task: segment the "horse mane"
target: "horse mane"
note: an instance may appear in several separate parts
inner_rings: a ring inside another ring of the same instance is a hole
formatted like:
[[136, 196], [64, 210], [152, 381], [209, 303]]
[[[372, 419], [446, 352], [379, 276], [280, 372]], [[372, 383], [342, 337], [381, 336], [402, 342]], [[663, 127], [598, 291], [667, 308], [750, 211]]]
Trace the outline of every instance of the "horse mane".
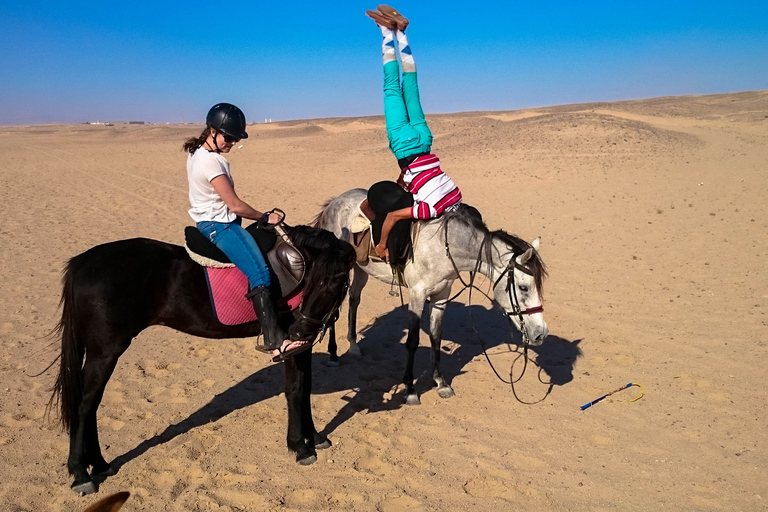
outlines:
[[543, 280], [548, 276], [547, 268], [537, 250], [533, 248], [531, 244], [514, 234], [510, 234], [503, 230], [497, 230], [490, 233], [493, 237], [499, 239], [508, 245], [513, 246], [515, 257], [526, 252], [529, 248], [532, 249], [532, 255], [525, 265], [532, 271], [535, 283], [540, 296], [543, 296]]
[[307, 284], [308, 288], [306, 292], [310, 293], [310, 288], [327, 279], [343, 273], [348, 273], [354, 263], [355, 255], [354, 250], [350, 244], [339, 239], [329, 231], [312, 226], [301, 225], [293, 227], [286, 226], [286, 230], [292, 242], [300, 252], [304, 255], [309, 267]]
[[324, 225], [324, 218], [326, 210], [330, 203], [336, 199], [336, 196], [326, 201], [322, 206], [320, 211], [311, 222], [311, 226], [315, 228], [320, 228], [320, 226]]
[[306, 249], [312, 252], [321, 252], [332, 248], [338, 245], [338, 239], [329, 231], [313, 226], [299, 225], [291, 227], [286, 226], [288, 235], [293, 243], [298, 247]]
[[543, 283], [548, 274], [546, 267], [537, 250], [533, 248], [531, 244], [516, 235], [508, 233], [502, 229], [490, 231], [478, 211], [473, 207], [462, 203], [461, 207], [451, 212], [446, 212], [439, 218], [442, 222], [441, 230], [445, 230], [450, 222], [458, 222], [478, 232], [483, 240], [482, 256], [485, 264], [492, 265], [492, 244], [487, 242], [495, 238], [512, 247], [514, 258], [526, 252], [529, 248], [532, 249], [532, 256], [525, 265], [532, 271], [535, 283], [540, 296], [543, 294]]

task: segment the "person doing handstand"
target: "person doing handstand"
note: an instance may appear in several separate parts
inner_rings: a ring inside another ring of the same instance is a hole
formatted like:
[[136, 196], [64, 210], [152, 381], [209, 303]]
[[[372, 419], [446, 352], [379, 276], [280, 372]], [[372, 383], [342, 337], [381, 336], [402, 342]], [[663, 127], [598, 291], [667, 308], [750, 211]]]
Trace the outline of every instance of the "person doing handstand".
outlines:
[[[438, 217], [444, 212], [458, 209], [462, 200], [461, 192], [452, 179], [441, 170], [441, 161], [431, 150], [433, 137], [426, 121], [419, 97], [416, 66], [405, 31], [409, 21], [393, 8], [382, 4], [375, 10], [366, 11], [366, 15], [375, 21], [381, 30], [384, 80], [384, 104], [385, 122], [390, 149], [397, 158], [400, 174], [396, 182], [386, 181], [374, 184], [368, 191], [368, 204], [376, 215], [373, 225], [374, 241], [380, 231], [379, 241], [375, 247], [376, 255], [390, 262], [390, 249], [397, 251], [399, 247], [388, 247], [389, 237], [398, 238], [408, 235], [409, 223], [398, 221], [410, 219], [429, 219]], [[403, 72], [401, 84], [396, 48], [399, 54]], [[397, 230], [403, 231], [395, 237]]]

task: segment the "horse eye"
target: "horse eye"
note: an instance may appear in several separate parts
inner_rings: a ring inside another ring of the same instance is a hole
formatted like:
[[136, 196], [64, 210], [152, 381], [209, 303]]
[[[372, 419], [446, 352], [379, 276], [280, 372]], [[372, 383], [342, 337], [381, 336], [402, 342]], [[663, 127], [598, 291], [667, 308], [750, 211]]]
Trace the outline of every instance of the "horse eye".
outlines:
[[520, 291], [524, 293], [526, 293], [529, 291], [529, 287], [525, 285], [520, 285], [519, 288]]

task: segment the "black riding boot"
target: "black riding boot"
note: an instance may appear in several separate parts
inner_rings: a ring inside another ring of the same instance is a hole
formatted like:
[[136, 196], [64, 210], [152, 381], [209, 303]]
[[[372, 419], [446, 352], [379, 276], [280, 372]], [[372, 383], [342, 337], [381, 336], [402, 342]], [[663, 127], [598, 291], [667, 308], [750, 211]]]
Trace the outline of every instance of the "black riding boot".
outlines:
[[269, 289], [265, 286], [257, 286], [249, 291], [245, 296], [252, 301], [252, 303], [261, 325], [264, 343], [263, 345], [256, 345], [257, 349], [264, 352], [271, 353], [273, 350], [281, 347], [283, 342], [286, 338], [285, 334], [278, 324], [277, 315]]

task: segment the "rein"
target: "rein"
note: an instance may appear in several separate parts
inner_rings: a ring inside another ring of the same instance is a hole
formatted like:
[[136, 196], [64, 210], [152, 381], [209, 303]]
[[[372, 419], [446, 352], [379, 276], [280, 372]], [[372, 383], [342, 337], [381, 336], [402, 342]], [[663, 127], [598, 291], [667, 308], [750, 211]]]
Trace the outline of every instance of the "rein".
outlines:
[[[346, 272], [347, 279], [339, 296], [334, 305], [323, 318], [324, 319], [319, 320], [308, 316], [302, 311], [303, 307], [299, 308], [296, 313], [303, 322], [318, 326], [317, 333], [323, 332], [322, 333], [319, 340], [313, 342], [313, 346], [321, 343], [327, 331], [329, 324], [331, 324], [337, 320], [339, 311], [349, 287], [349, 274]], [[332, 277], [341, 277], [346, 273], [339, 273]], [[292, 340], [296, 342], [301, 340]]]
[[[533, 275], [533, 270], [516, 262], [516, 256], [513, 252], [508, 264], [493, 284], [494, 290], [504, 276], [508, 277], [505, 289], [508, 293], [513, 310], [511, 313], [504, 312], [512, 327], [512, 315], [518, 316], [520, 328], [523, 338], [523, 352], [513, 362], [510, 368], [509, 381], [505, 380], [495, 368], [487, 352], [486, 346], [473, 323], [472, 328], [481, 346], [484, 355], [494, 373], [500, 381], [511, 386], [513, 394], [518, 401], [527, 405], [533, 405], [546, 399], [553, 387], [552, 383], [543, 382], [541, 378], [542, 367], [528, 357], [528, 348], [531, 340], [524, 323], [524, 316], [543, 312], [543, 305], [523, 310], [520, 307], [516, 292], [514, 270], [516, 269], [528, 275]], [[548, 384], [548, 390], [542, 398], [533, 402], [525, 402], [517, 395], [514, 384], [520, 381], [525, 374], [529, 360], [535, 365], [539, 367], [538, 378], [541, 383]], [[467, 289], [469, 289], [469, 302], [471, 306], [471, 293], [474, 288], [491, 301], [495, 300], [474, 284], [474, 279], [481, 266], [483, 250], [490, 237], [486, 235], [480, 245], [474, 270], [470, 272], [469, 284], [465, 282], [462, 277], [455, 261], [451, 254], [448, 239], [448, 222], [446, 220], [444, 242], [446, 253], [453, 266], [457, 277], [464, 287], [457, 293], [448, 299], [441, 306], [453, 301]], [[521, 373], [516, 380], [513, 376], [513, 366], [520, 357], [524, 357], [524, 365]], [[470, 307], [470, 317], [472, 312]]]

